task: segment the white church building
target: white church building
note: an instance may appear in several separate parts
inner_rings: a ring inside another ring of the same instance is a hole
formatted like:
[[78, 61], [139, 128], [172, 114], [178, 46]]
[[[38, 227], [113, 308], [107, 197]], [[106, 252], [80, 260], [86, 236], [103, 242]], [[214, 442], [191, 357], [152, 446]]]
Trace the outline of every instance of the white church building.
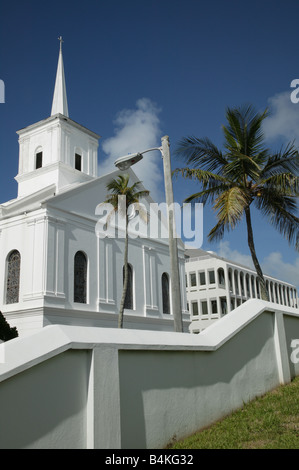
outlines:
[[[120, 238], [101, 238], [96, 235], [95, 229], [98, 219], [95, 209], [107, 196], [106, 184], [122, 172], [118, 171], [98, 176], [98, 143], [100, 136], [69, 118], [61, 45], [59, 56], [52, 108], [50, 117], [19, 130], [19, 171], [15, 178], [18, 184], [18, 194], [16, 198], [0, 205], [0, 309], [11, 326], [16, 326], [20, 336], [28, 335], [49, 324], [82, 325], [86, 326], [117, 327], [118, 310], [123, 286], [123, 264], [124, 240]], [[129, 283], [124, 314], [124, 328], [129, 328], [174, 331], [170, 291], [171, 286], [168, 239], [129, 238]], [[186, 301], [184, 244], [179, 240], [178, 250], [184, 330], [188, 331], [190, 320]], [[139, 180], [130, 168], [131, 183]], [[142, 201], [147, 207], [153, 199], [149, 196]]]

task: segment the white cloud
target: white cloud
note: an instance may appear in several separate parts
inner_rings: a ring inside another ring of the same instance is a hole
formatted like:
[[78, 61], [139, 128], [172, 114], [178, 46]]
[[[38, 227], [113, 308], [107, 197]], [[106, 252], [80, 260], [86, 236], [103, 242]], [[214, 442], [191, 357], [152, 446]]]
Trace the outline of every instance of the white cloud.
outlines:
[[222, 257], [237, 263], [241, 264], [250, 268], [253, 269], [253, 264], [251, 256], [242, 254], [236, 250], [231, 249], [228, 241], [223, 241], [225, 242], [220, 242], [219, 245], [218, 255]]
[[299, 256], [294, 257], [294, 263], [288, 263], [283, 261], [282, 254], [279, 252], [273, 252], [264, 258], [262, 265], [264, 272], [277, 278], [288, 282], [298, 287], [299, 289]]
[[267, 119], [264, 120], [263, 127], [266, 138], [272, 140], [278, 138], [288, 141], [296, 140], [299, 144], [299, 103], [293, 103], [291, 100], [291, 94], [292, 90], [290, 87], [290, 91], [281, 92], [268, 99], [270, 115]]
[[[284, 262], [281, 252], [273, 252], [260, 260], [260, 263], [264, 274], [274, 277], [282, 281], [288, 282], [294, 285], [299, 289], [299, 255], [295, 256], [293, 263]], [[228, 241], [219, 243], [219, 248], [217, 254], [222, 257], [237, 263], [247, 266], [254, 270], [251, 256], [243, 254], [238, 251], [231, 248]]]
[[[160, 121], [159, 116], [160, 110], [155, 103], [146, 98], [138, 99], [135, 109], [125, 109], [119, 112], [114, 123], [115, 127], [114, 136], [103, 141], [102, 148], [107, 157], [99, 166], [99, 175], [115, 170], [114, 162], [118, 157], [155, 147], [161, 147], [161, 140]], [[159, 202], [163, 197], [163, 173], [159, 164], [161, 161], [161, 153], [158, 151], [145, 154], [143, 159], [132, 168], [140, 180], [151, 193], [152, 198]]]

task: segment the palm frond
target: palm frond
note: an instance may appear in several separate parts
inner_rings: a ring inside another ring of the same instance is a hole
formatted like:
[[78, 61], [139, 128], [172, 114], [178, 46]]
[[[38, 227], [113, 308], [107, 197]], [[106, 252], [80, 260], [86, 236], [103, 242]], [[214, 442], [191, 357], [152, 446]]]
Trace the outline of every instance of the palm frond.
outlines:
[[178, 145], [174, 153], [178, 156], [183, 158], [188, 164], [198, 168], [199, 167], [208, 171], [215, 172], [219, 174], [224, 166], [227, 162], [221, 151], [212, 143], [210, 139], [206, 138], [198, 139], [193, 136], [191, 137], [187, 137], [181, 140]]
[[131, 205], [138, 204], [141, 199], [149, 195], [149, 191], [144, 189], [139, 190], [142, 185], [140, 181], [138, 181], [129, 186], [129, 180], [130, 176], [127, 174], [121, 174], [114, 179], [109, 182], [106, 186], [110, 193], [106, 197], [105, 203], [110, 203], [113, 207], [115, 212], [118, 212], [121, 217], [125, 217], [127, 214], [127, 210]]
[[[250, 155], [254, 155], [260, 158], [262, 155], [263, 159], [267, 155], [268, 151], [264, 149], [264, 133], [262, 128], [262, 124], [265, 119], [269, 116], [269, 112], [267, 108], [263, 113], [258, 113], [253, 115], [250, 120], [248, 128], [248, 136], [247, 140], [248, 152], [246, 152]], [[261, 161], [258, 162], [261, 163]]]
[[261, 210], [262, 214], [266, 216], [271, 224], [285, 237], [290, 244], [294, 244], [297, 250], [299, 251], [299, 218], [295, 215], [297, 211], [297, 199], [283, 194], [279, 190], [275, 190], [272, 186], [271, 190], [264, 188], [261, 197], [255, 199], [255, 205]]
[[190, 179], [199, 180], [197, 181], [204, 184], [208, 184], [212, 185], [214, 183], [223, 183], [227, 182], [227, 179], [223, 176], [216, 173], [214, 173], [210, 171], [200, 169], [184, 168], [178, 168], [173, 171], [173, 175], [177, 176], [179, 174], [185, 178]]
[[250, 202], [248, 198], [248, 194], [241, 189], [237, 186], [235, 186], [222, 193], [216, 200], [213, 208], [217, 213], [217, 218], [218, 222], [214, 228], [211, 231], [208, 236], [211, 241], [214, 239], [220, 239], [223, 235], [225, 230], [229, 231], [230, 230], [235, 228], [238, 223], [242, 220], [245, 208]]
[[129, 175], [127, 174], [122, 174], [117, 176], [117, 178], [111, 180], [106, 186], [107, 190], [113, 193], [114, 194], [124, 194], [125, 191], [128, 185], [129, 179]]
[[209, 242], [210, 241], [217, 241], [222, 240], [226, 229], [229, 231], [229, 226], [228, 229], [222, 221], [218, 221], [216, 225], [212, 228], [208, 235]]
[[277, 173], [265, 179], [258, 181], [258, 187], [269, 189], [273, 189], [287, 196], [294, 197], [299, 197], [299, 176], [296, 176], [292, 173]]
[[184, 203], [199, 202], [205, 204], [209, 202], [213, 203], [217, 197], [225, 191], [226, 191], [231, 187], [228, 185], [223, 184], [218, 186], [210, 187], [208, 189], [204, 189], [187, 197], [184, 201]]
[[222, 128], [224, 132], [225, 140], [225, 146], [229, 152], [240, 151], [244, 148], [244, 138], [243, 131], [240, 120], [238, 110], [229, 108], [227, 108], [226, 113], [226, 118], [229, 124], [226, 126], [223, 125]]
[[212, 201], [224, 191], [226, 191], [230, 187], [233, 182], [228, 180], [226, 177], [205, 170], [188, 168], [178, 168], [172, 173], [175, 175], [181, 174], [184, 178], [197, 180], [201, 184], [203, 189], [201, 191], [191, 195], [184, 200], [185, 203], [196, 202], [200, 202], [205, 203], [209, 200]]
[[261, 170], [260, 166], [256, 163], [254, 159], [251, 158], [246, 155], [240, 153], [236, 153], [233, 158], [225, 167], [224, 171], [226, 176], [234, 181], [244, 181], [244, 177], [249, 178], [255, 181], [259, 178]]
[[298, 176], [299, 172], [299, 156], [298, 149], [295, 147], [293, 142], [281, 148], [279, 152], [269, 156], [261, 172], [261, 178], [267, 178], [274, 175], [281, 173], [293, 173]]
[[144, 198], [148, 196], [149, 196], [150, 192], [151, 191], [145, 190], [141, 190], [133, 193], [133, 197], [136, 201], [136, 202], [143, 198]]
[[229, 155], [229, 159], [236, 157], [238, 153], [245, 155], [253, 159], [259, 164], [263, 162], [267, 153], [263, 146], [264, 134], [263, 136], [262, 123], [269, 113], [266, 109], [263, 113], [257, 113], [251, 105], [246, 105], [246, 106], [231, 108], [227, 108], [226, 113], [226, 117], [228, 122], [228, 126], [222, 126], [223, 128], [225, 139], [225, 147]]
[[116, 210], [119, 202], [118, 199], [118, 195], [116, 194], [109, 194], [111, 195], [107, 195], [105, 200], [103, 204], [108, 203], [106, 204], [111, 204], [113, 206], [114, 210]]

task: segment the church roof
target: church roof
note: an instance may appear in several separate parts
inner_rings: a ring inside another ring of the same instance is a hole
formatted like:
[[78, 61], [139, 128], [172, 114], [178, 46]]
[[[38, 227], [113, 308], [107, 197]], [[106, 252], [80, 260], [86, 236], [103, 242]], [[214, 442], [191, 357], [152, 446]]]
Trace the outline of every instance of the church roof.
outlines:
[[[95, 186], [101, 185], [103, 184], [106, 189], [105, 183], [109, 179], [115, 178], [120, 172], [120, 170], [116, 169], [114, 171], [91, 179], [91, 180], [84, 182], [70, 184], [64, 188], [57, 194], [56, 189], [56, 185], [52, 184], [44, 188], [26, 196], [13, 199], [2, 204], [0, 204], [0, 219], [3, 219], [30, 212], [39, 209], [46, 204], [54, 202], [58, 204], [63, 200], [73, 197], [77, 194], [87, 190]], [[134, 182], [138, 180], [136, 175], [131, 168], [128, 172], [129, 172]], [[153, 199], [149, 198], [150, 202]]]

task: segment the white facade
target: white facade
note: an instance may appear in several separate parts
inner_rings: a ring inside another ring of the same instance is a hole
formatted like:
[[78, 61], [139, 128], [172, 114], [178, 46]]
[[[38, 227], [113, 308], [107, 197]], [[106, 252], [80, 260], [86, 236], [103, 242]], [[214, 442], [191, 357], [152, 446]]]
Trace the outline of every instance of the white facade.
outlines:
[[[99, 136], [69, 118], [68, 114], [62, 57], [60, 50], [51, 117], [18, 131], [20, 148], [19, 152], [18, 198], [0, 205], [0, 309], [11, 326], [16, 326], [20, 335], [26, 335], [49, 324], [62, 324], [113, 327], [117, 325], [118, 311], [122, 290], [124, 239], [100, 238], [96, 236], [95, 229], [98, 217], [95, 213], [97, 205], [105, 200], [107, 193], [106, 184], [119, 174], [118, 170], [106, 175], [97, 176], [97, 153]], [[163, 313], [162, 298], [162, 275], [170, 273], [169, 249], [167, 239], [129, 238], [129, 260], [132, 276], [131, 305], [124, 313], [124, 327], [173, 331], [173, 321], [170, 302], [170, 313]], [[181, 289], [184, 329], [187, 330], [190, 319], [186, 306], [186, 292], [182, 281]], [[179, 248], [180, 279], [184, 280], [184, 248], [180, 241]], [[136, 175], [130, 169], [131, 183], [137, 181]], [[152, 198], [142, 201], [148, 208]]]
[[[206, 328], [217, 320], [238, 307], [249, 299], [260, 298], [259, 286], [256, 272], [251, 269], [220, 257], [212, 252], [206, 252], [202, 250], [186, 250], [186, 257], [185, 275], [188, 307], [191, 317], [190, 333], [198, 333]], [[298, 309], [298, 294], [295, 286], [266, 275], [264, 275], [269, 296], [271, 302]]]

